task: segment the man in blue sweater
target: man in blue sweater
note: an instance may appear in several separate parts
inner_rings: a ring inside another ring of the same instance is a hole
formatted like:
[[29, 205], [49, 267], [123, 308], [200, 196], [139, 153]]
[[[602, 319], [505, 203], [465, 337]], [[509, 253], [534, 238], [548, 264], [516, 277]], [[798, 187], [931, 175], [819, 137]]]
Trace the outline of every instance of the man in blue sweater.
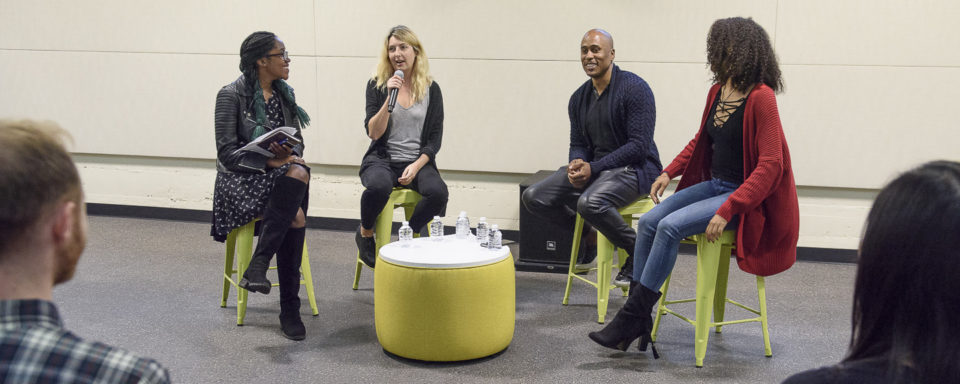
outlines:
[[[656, 116], [654, 99], [651, 89], [643, 79], [614, 65], [615, 52], [612, 36], [604, 30], [594, 29], [585, 33], [580, 46], [581, 61], [584, 71], [591, 78], [575, 91], [569, 101], [570, 136], [569, 163], [548, 178], [526, 189], [521, 199], [529, 211], [567, 229], [573, 228], [576, 213], [610, 240], [615, 246], [627, 250], [630, 255], [614, 282], [619, 286], [627, 286], [630, 280], [636, 231], [618, 214], [618, 208], [629, 204], [649, 192], [652, 183], [662, 170], [658, 152], [653, 139]], [[595, 239], [581, 242], [590, 256], [581, 259], [580, 263], [591, 263], [595, 255]]]

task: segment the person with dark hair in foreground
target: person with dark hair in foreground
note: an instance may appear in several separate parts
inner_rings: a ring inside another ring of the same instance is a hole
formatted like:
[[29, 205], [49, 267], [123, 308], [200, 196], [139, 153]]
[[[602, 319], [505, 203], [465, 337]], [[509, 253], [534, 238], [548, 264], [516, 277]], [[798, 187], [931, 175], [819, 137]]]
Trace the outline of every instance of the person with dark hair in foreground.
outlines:
[[[400, 186], [417, 191], [422, 197], [414, 209], [408, 225], [423, 235], [427, 234], [427, 225], [435, 215], [443, 216], [448, 202], [448, 189], [437, 168], [436, 158], [441, 146], [444, 116], [443, 101], [440, 87], [430, 74], [427, 55], [419, 39], [409, 27], [399, 25], [390, 29], [384, 39], [375, 73], [366, 85], [366, 113], [364, 121], [365, 132], [371, 141], [361, 163], [359, 175], [365, 189], [361, 196], [361, 222], [355, 237], [360, 259], [372, 269], [376, 265], [376, 246], [374, 238], [374, 223], [388, 201], [393, 188]], [[388, 104], [391, 90], [396, 95], [395, 107], [391, 113]], [[403, 76], [396, 76], [397, 71], [403, 72]]]
[[787, 379], [786, 384], [825, 383], [960, 383], [960, 326], [956, 319], [960, 312], [960, 184], [960, 163], [951, 161], [934, 161], [901, 175], [881, 190], [869, 213], [860, 247], [853, 301], [851, 341], [847, 355], [839, 364], [799, 373]]
[[[652, 309], [660, 297], [660, 288], [673, 269], [680, 241], [685, 237], [705, 232], [708, 241], [716, 241], [724, 229], [737, 229], [736, 254], [739, 267], [750, 274], [768, 276], [784, 271], [794, 263], [799, 229], [799, 208], [788, 148], [779, 117], [774, 93], [782, 88], [781, 73], [769, 38], [761, 26], [752, 20], [737, 17], [717, 20], [709, 30], [707, 45], [708, 62], [716, 83], [709, 90], [699, 130], [695, 136], [651, 186], [650, 196], [658, 205], [640, 217], [635, 251], [634, 278], [627, 301], [609, 324], [602, 330], [588, 334], [592, 340], [605, 347], [623, 350], [640, 337], [639, 349], [644, 352], [651, 341]], [[673, 177], [681, 176], [676, 193], [661, 202], [659, 198]]]
[[[594, 29], [584, 34], [580, 46], [581, 64], [589, 79], [578, 88], [569, 99], [568, 110], [570, 126], [569, 164], [560, 168], [552, 175], [526, 189], [522, 196], [522, 203], [531, 213], [544, 218], [566, 230], [574, 229], [576, 213], [580, 214], [586, 223], [594, 227], [615, 245], [629, 253], [633, 251], [636, 233], [630, 224], [624, 221], [617, 209], [633, 202], [649, 189], [654, 178], [662, 169], [656, 146], [653, 140], [656, 115], [654, 96], [648, 84], [636, 74], [622, 70], [614, 63], [615, 51], [612, 36], [604, 30]], [[627, 256], [614, 283], [625, 288], [631, 281], [633, 254]], [[596, 254], [594, 236], [585, 236], [579, 264], [591, 263]]]
[[[305, 232], [305, 219], [308, 203], [309, 169], [302, 158], [304, 146], [301, 131], [309, 122], [309, 116], [297, 105], [293, 90], [285, 81], [289, 76], [290, 58], [284, 44], [274, 33], [256, 31], [244, 40], [240, 49], [240, 77], [220, 90], [217, 96], [215, 112], [215, 133], [217, 149], [217, 176], [215, 185], [211, 234], [215, 240], [223, 242], [232, 229], [240, 227], [259, 217], [259, 239], [251, 260], [238, 285], [247, 290], [269, 294], [272, 283], [265, 277], [271, 259], [276, 253], [280, 295], [280, 322], [283, 336], [293, 340], [305, 339], [305, 328], [300, 318], [300, 269]], [[265, 133], [283, 125], [296, 128], [296, 137], [301, 143], [294, 146], [271, 143], [272, 157], [238, 149]]]
[[64, 329], [57, 307], [52, 303], [53, 286], [71, 279], [86, 243], [86, 218], [84, 201], [78, 172], [62, 143], [63, 130], [51, 123], [45, 124], [28, 121], [0, 121], [0, 383], [169, 383], [168, 372], [157, 362], [102, 343], [86, 341]]

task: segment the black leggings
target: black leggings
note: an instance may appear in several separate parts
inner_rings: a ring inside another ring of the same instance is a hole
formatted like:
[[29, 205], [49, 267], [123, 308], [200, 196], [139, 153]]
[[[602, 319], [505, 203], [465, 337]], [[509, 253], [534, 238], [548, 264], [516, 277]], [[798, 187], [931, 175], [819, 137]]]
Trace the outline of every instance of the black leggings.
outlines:
[[[400, 185], [398, 180], [404, 170], [412, 162], [393, 163], [383, 160], [377, 159], [364, 168], [360, 175], [362, 184], [366, 188], [361, 197], [361, 223], [364, 228], [373, 229], [377, 217], [383, 209], [388, 200], [393, 188]], [[417, 174], [410, 184], [404, 187], [414, 190], [422, 195], [422, 199], [416, 206], [408, 225], [416, 231], [420, 231], [435, 216], [444, 216], [448, 197], [448, 190], [437, 169], [431, 164], [426, 164]]]

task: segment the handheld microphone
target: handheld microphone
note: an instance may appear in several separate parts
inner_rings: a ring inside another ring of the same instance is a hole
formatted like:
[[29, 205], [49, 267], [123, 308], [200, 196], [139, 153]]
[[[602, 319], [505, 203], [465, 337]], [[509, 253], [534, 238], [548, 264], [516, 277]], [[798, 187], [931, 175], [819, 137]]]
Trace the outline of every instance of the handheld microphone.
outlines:
[[[392, 113], [396, 104], [398, 93], [399, 88], [394, 88], [389, 91], [388, 104], [388, 113]], [[403, 71], [399, 70], [395, 70], [394, 76], [397, 76], [403, 79], [404, 75]]]

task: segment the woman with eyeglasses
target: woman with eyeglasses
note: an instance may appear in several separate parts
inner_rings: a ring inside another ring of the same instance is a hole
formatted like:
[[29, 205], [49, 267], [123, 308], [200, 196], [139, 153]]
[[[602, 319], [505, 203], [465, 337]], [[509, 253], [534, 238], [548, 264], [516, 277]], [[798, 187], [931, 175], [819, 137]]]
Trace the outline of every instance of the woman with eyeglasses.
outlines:
[[[249, 35], [240, 47], [240, 77], [220, 90], [217, 96], [215, 112], [215, 131], [217, 150], [217, 176], [215, 185], [211, 234], [215, 240], [223, 242], [231, 231], [259, 217], [259, 239], [251, 261], [239, 284], [243, 289], [268, 294], [272, 283], [265, 277], [271, 259], [276, 253], [280, 295], [280, 323], [283, 336], [293, 340], [305, 339], [305, 328], [300, 318], [299, 306], [300, 266], [305, 233], [305, 217], [308, 205], [309, 169], [302, 158], [304, 146], [301, 129], [310, 123], [308, 114], [297, 105], [293, 90], [288, 84], [290, 58], [283, 42], [273, 33], [260, 31]], [[273, 156], [239, 150], [244, 145], [276, 128], [285, 126], [296, 128], [297, 145], [272, 143], [269, 148]]]
[[[387, 202], [393, 188], [400, 186], [417, 191], [422, 197], [409, 221], [409, 225], [416, 231], [424, 232], [427, 223], [435, 216], [444, 214], [448, 197], [447, 187], [437, 169], [435, 158], [440, 148], [443, 131], [443, 100], [439, 85], [430, 76], [427, 56], [417, 36], [407, 26], [399, 25], [390, 29], [384, 40], [375, 74], [366, 84], [366, 114], [364, 125], [371, 142], [361, 162], [360, 177], [365, 190], [361, 197], [361, 224], [355, 233], [361, 261], [374, 268], [376, 248], [373, 229], [377, 217]], [[389, 103], [390, 91], [397, 91], [396, 103], [391, 113]], [[395, 75], [399, 70], [404, 76]]]

